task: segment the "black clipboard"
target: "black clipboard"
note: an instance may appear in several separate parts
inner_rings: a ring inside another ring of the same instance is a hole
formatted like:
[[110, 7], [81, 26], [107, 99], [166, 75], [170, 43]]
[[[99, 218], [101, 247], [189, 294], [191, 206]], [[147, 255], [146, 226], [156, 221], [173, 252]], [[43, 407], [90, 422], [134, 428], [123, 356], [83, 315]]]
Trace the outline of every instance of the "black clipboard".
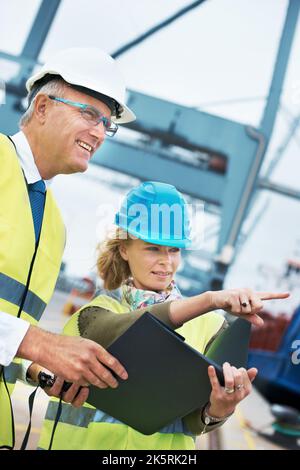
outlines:
[[129, 378], [125, 381], [119, 380], [119, 385], [117, 389], [100, 389], [91, 385], [87, 402], [97, 408], [146, 435], [153, 434], [177, 419], [185, 416], [194, 410], [203, 406], [208, 402], [211, 390], [207, 369], [210, 364], [215, 366], [219, 380], [223, 384], [222, 362], [228, 361], [237, 367], [246, 367], [247, 355], [251, 324], [239, 318], [220, 335], [205, 356], [185, 343], [183, 337], [167, 327], [163, 322], [146, 312], [116, 340], [107, 349], [110, 353], [120, 360], [128, 372]]

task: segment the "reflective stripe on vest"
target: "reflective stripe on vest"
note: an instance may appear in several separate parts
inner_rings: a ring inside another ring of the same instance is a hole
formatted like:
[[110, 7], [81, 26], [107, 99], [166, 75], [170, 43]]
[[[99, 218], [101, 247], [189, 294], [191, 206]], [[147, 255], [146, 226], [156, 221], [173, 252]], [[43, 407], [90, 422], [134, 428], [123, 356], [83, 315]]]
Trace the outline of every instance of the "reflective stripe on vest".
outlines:
[[[10, 277], [0, 272], [0, 298], [1, 298], [19, 307], [21, 304], [22, 298], [24, 293], [25, 285]], [[25, 302], [23, 306], [23, 311], [27, 313], [32, 316], [35, 320], [39, 321], [46, 306], [46, 303], [34, 293], [28, 290]]]
[[[76, 426], [87, 428], [90, 423], [125, 424], [102, 411], [90, 408], [84, 406], [80, 408], [75, 408], [65, 403], [62, 403], [62, 410], [59, 422]], [[195, 436], [187, 429], [182, 420], [178, 418], [172, 423], [164, 427], [157, 432], [162, 433], [171, 434], [180, 433], [193, 437]], [[46, 420], [54, 421], [56, 417], [58, 406], [57, 401], [50, 401], [45, 418]]]
[[14, 384], [19, 377], [20, 379], [21, 373], [22, 365], [23, 364], [19, 363], [12, 362], [9, 366], [5, 367], [4, 368], [5, 375], [5, 379], [7, 383]]

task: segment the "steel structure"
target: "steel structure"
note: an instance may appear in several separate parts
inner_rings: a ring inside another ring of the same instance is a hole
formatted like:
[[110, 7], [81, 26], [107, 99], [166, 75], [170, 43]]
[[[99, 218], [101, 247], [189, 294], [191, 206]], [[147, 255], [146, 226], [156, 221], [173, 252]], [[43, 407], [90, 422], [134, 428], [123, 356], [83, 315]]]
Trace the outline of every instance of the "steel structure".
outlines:
[[[138, 117], [137, 121], [126, 126], [139, 138], [117, 138], [107, 141], [93, 159], [93, 163], [142, 179], [158, 180], [175, 185], [179, 190], [204, 202], [210, 207], [216, 208], [220, 216], [220, 226], [217, 250], [208, 270], [195, 269], [186, 261], [182, 276], [194, 280], [183, 290], [190, 295], [197, 291], [221, 288], [228, 268], [234, 259], [237, 240], [243, 223], [251, 206], [252, 196], [257, 187], [284, 192], [267, 180], [259, 181], [259, 173], [273, 129], [290, 52], [297, 22], [300, 4], [299, 0], [290, 0], [278, 50], [268, 97], [260, 126], [256, 129], [236, 122], [139, 93], [130, 90], [129, 105]], [[24, 83], [38, 61], [39, 54], [59, 6], [61, 0], [43, 0], [20, 56], [14, 56], [0, 51], [0, 58], [14, 61], [20, 65], [18, 75], [6, 85], [6, 104], [0, 107], [0, 121], [1, 131], [9, 134], [17, 131], [17, 123], [22, 111], [22, 99], [25, 95]], [[292, 196], [299, 198], [295, 191]], [[135, 40], [133, 46], [141, 41]], [[127, 52], [129, 46], [122, 49]], [[123, 52], [119, 49], [118, 56]], [[154, 27], [153, 32], [159, 29]]]

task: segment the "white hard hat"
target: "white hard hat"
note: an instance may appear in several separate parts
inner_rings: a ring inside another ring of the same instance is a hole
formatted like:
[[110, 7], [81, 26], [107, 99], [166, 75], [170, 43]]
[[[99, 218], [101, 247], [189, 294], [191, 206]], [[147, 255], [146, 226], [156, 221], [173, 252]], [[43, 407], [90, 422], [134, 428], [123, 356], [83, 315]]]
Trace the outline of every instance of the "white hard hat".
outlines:
[[119, 105], [119, 112], [116, 116], [112, 116], [113, 121], [119, 123], [126, 123], [135, 120], [135, 115], [125, 104], [125, 99], [126, 87], [119, 69], [114, 59], [103, 51], [97, 48], [69, 48], [61, 51], [47, 61], [41, 69], [27, 80], [26, 85], [26, 89], [30, 93], [35, 83], [47, 75], [59, 75], [69, 84], [84, 88], [96, 94], [103, 95], [112, 99]]

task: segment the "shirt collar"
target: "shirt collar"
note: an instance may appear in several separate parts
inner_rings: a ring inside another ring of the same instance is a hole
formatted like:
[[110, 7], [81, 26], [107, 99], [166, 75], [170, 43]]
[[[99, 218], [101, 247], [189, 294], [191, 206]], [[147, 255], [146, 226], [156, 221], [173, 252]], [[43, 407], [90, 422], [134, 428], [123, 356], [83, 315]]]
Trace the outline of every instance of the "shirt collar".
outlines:
[[[42, 179], [36, 164], [28, 141], [25, 135], [21, 130], [13, 136], [11, 138], [15, 145], [16, 149], [26, 180], [28, 184], [34, 183]], [[44, 180], [47, 188], [51, 185], [52, 179]]]

